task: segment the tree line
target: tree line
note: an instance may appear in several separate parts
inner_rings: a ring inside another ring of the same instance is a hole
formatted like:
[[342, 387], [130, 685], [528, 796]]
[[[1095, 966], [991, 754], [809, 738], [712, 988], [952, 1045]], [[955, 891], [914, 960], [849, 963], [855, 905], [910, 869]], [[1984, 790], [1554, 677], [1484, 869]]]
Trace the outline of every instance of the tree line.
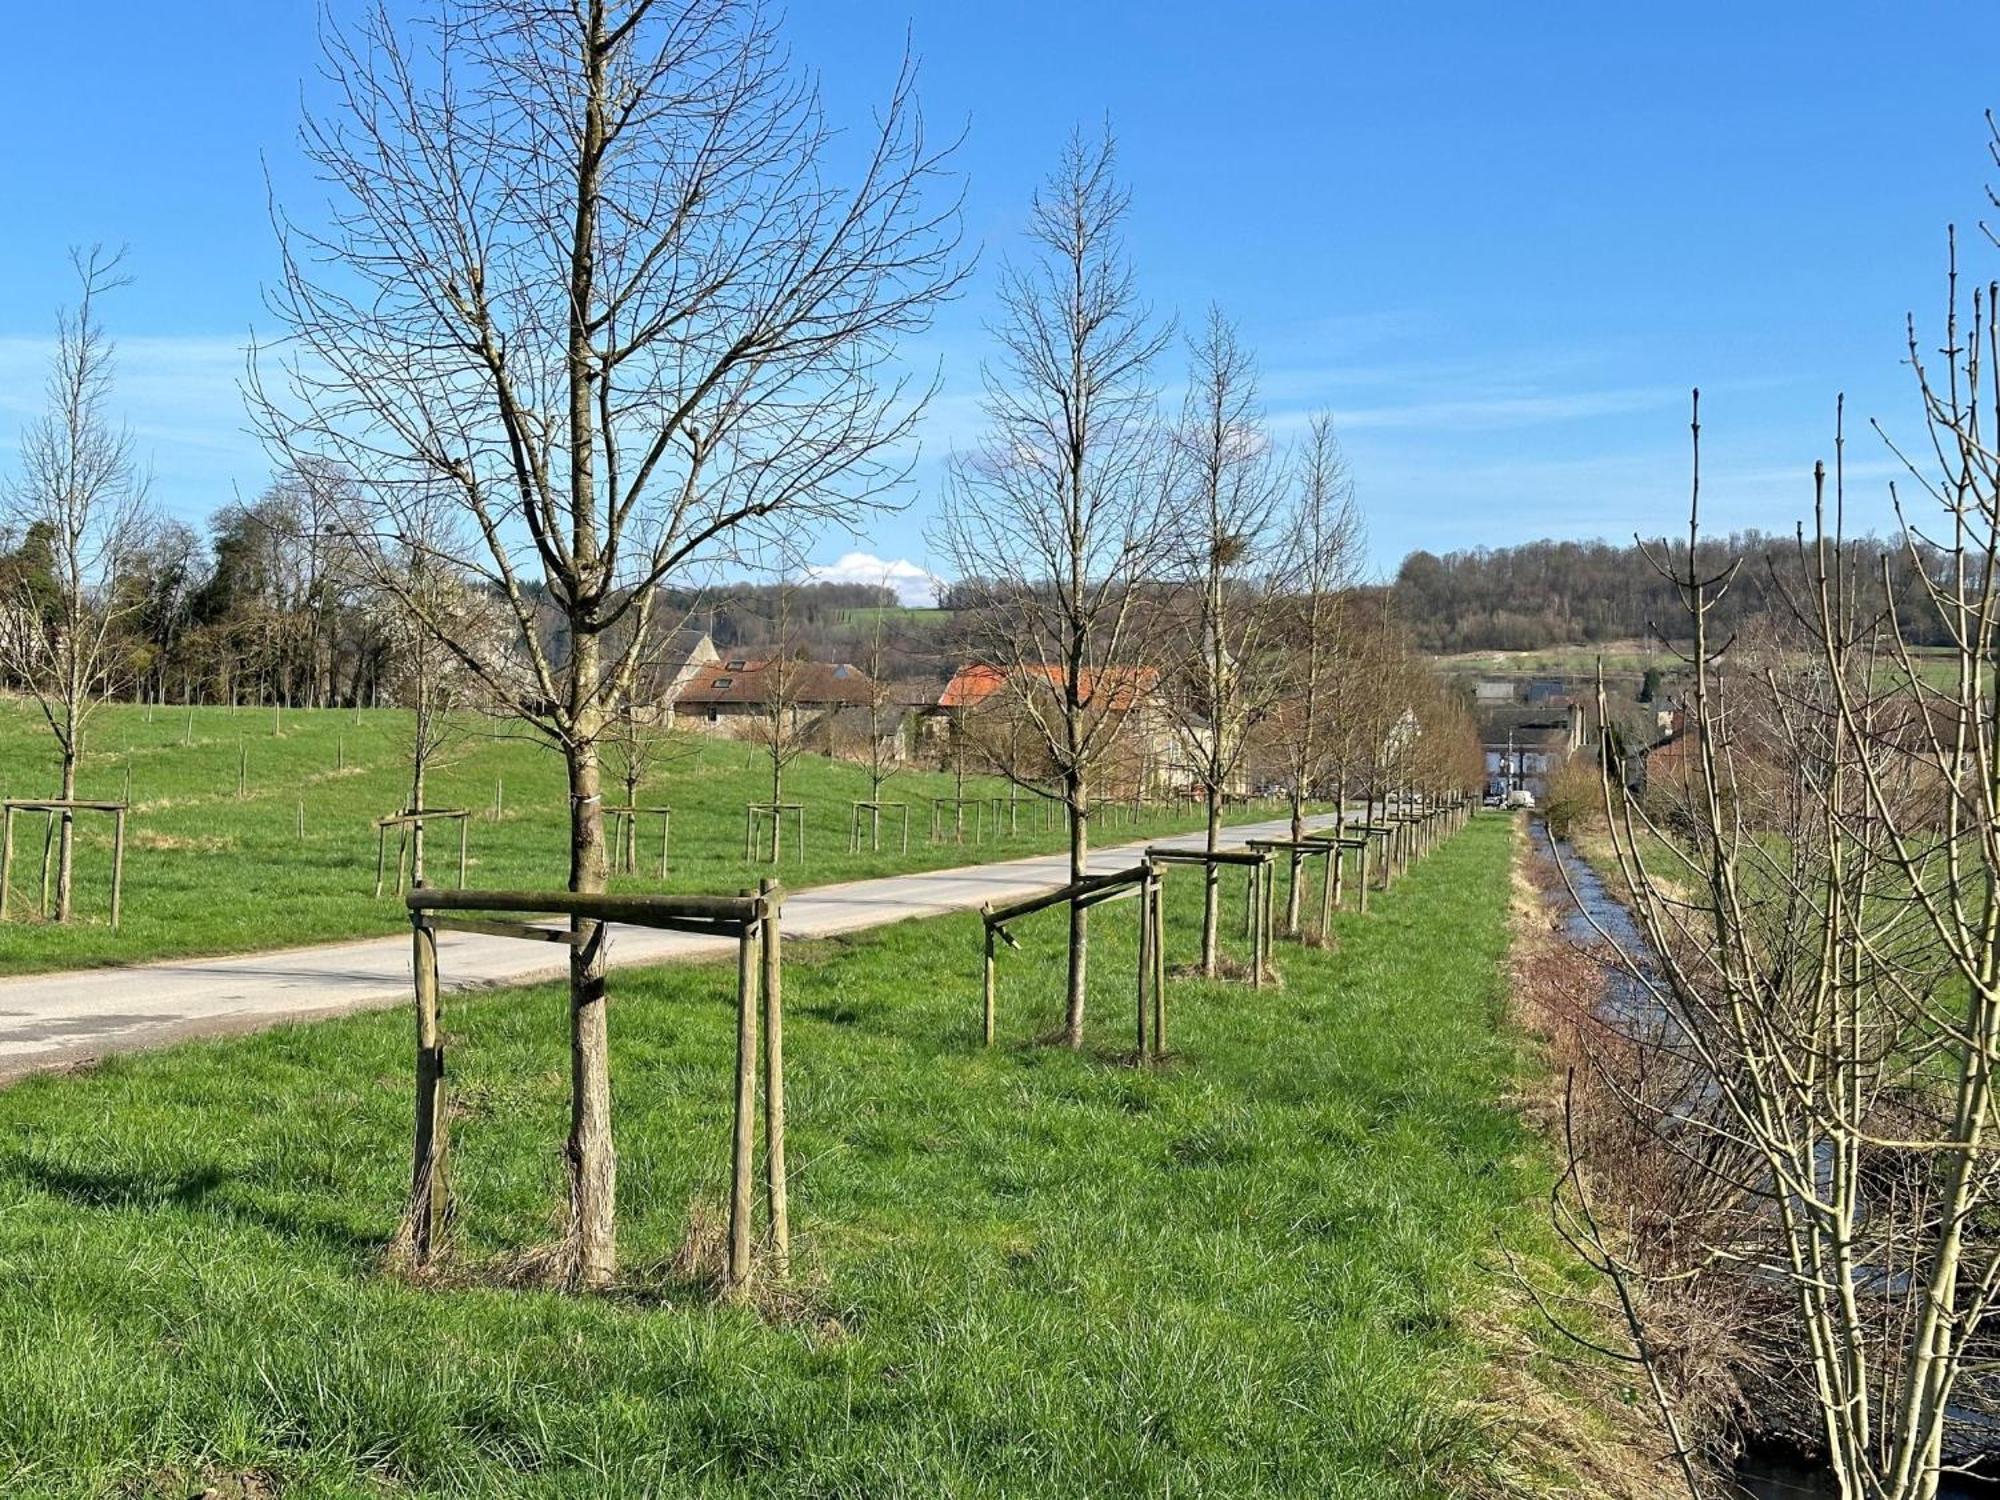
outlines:
[[[1563, 541], [1543, 539], [1510, 546], [1407, 554], [1388, 590], [1397, 614], [1407, 622], [1419, 647], [1430, 651], [1519, 650], [1652, 638], [1681, 639], [1685, 634], [1685, 608], [1673, 577], [1660, 564], [1669, 553], [1665, 541]], [[1787, 585], [1797, 568], [1800, 542], [1796, 537], [1750, 530], [1699, 539], [1694, 565], [1710, 576], [1733, 570], [1733, 586], [1715, 603], [1711, 622], [1726, 635], [1763, 616], [1789, 616], [1796, 591]], [[1920, 537], [1841, 538], [1838, 552], [1867, 604], [1892, 616], [1912, 645], [1946, 644], [1934, 615], [1916, 606], [1924, 576], [1942, 582], [1950, 555]]]

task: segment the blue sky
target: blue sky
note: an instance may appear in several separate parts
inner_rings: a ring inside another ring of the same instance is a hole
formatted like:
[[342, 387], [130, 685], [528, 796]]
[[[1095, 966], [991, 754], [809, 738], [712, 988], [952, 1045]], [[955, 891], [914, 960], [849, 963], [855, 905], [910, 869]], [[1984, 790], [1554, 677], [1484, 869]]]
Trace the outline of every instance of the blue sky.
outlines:
[[[1989, 209], [1984, 110], [2000, 100], [1978, 43], [1990, 15], [1970, 4], [1196, 4], [1058, 0], [988, 4], [797, 0], [787, 24], [800, 60], [819, 67], [836, 117], [861, 122], [891, 77], [907, 29], [923, 59], [923, 102], [936, 127], [966, 126], [967, 234], [984, 248], [981, 275], [911, 357], [944, 370], [908, 510], [816, 545], [825, 562], [853, 550], [921, 566], [939, 454], [972, 431], [993, 268], [1014, 247], [1028, 195], [1072, 125], [1111, 119], [1135, 202], [1129, 240], [1144, 288], [1160, 310], [1194, 320], [1214, 300], [1259, 351], [1274, 421], [1290, 431], [1316, 406], [1335, 412], [1369, 523], [1374, 564], [1386, 572], [1409, 549], [1493, 545], [1542, 535], [1623, 537], [1676, 524], [1686, 501], [1686, 390], [1702, 386], [1711, 523], [1787, 528], [1808, 504], [1811, 460], [1829, 452], [1833, 396], [1909, 435], [1918, 416], [1901, 366], [1906, 312], [1937, 328], [1946, 223], [1960, 223], [1972, 280], [2000, 272], [1974, 225]], [[109, 310], [122, 355], [121, 402], [166, 507], [191, 519], [264, 484], [268, 465], [242, 428], [238, 353], [274, 264], [264, 173], [290, 202], [304, 200], [292, 135], [301, 97], [314, 94], [314, 6], [307, 0], [101, 0], [91, 7], [11, 6], [0, 63], [0, 469], [35, 405], [53, 309], [68, 296], [65, 247], [95, 240], [127, 245], [135, 283]], [[1849, 455], [1868, 517], [1884, 521], [1888, 455], [1857, 421]]]

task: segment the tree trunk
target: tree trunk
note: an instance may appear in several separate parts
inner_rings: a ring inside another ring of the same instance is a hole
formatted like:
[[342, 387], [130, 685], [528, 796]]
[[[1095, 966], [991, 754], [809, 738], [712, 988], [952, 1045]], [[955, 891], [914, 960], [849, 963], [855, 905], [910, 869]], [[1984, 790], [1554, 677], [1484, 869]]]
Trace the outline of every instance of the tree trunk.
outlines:
[[[74, 813], [65, 807], [60, 816], [55, 902], [55, 920], [60, 923], [70, 920], [72, 900], [74, 848]], [[64, 801], [75, 798], [78, 754], [73, 738], [63, 749], [60, 796]]]
[[[782, 839], [782, 813], [780, 809], [782, 794], [783, 763], [779, 749], [774, 739], [772, 761], [770, 862], [775, 865], [780, 859]], [[774, 724], [774, 735], [779, 731]]]
[[[424, 809], [426, 766], [422, 746], [424, 732], [420, 722], [417, 752], [413, 758], [413, 773], [410, 812], [419, 812]], [[422, 821], [411, 824], [412, 846], [411, 879], [413, 888], [424, 885], [425, 830]]]
[[[1213, 979], [1217, 976], [1219, 961], [1218, 929], [1219, 925], [1219, 867], [1213, 863], [1204, 865], [1203, 915], [1201, 949], [1201, 967], [1204, 978]], [[1206, 852], [1213, 854], [1218, 850], [1222, 823], [1221, 790], [1219, 783], [1212, 780], [1207, 789]]]
[[[572, 1110], [566, 1157], [570, 1181], [575, 1278], [579, 1287], [601, 1287], [611, 1282], [616, 1266], [615, 1212], [616, 1162], [611, 1125], [604, 936], [603, 924], [577, 919], [572, 923], [579, 940], [571, 955], [571, 1022]], [[604, 891], [607, 882], [598, 753], [593, 732], [576, 735], [567, 752], [571, 805], [571, 864], [569, 889], [582, 893]]]
[[[1300, 878], [1304, 859], [1300, 850], [1294, 846], [1289, 856], [1290, 876], [1284, 929], [1287, 936], [1297, 937], [1301, 929], [1301, 905]], [[1304, 790], [1302, 785], [1294, 787], [1290, 803], [1290, 838], [1295, 846], [1302, 840], [1305, 833]]]
[[[1068, 981], [1064, 1034], [1065, 1045], [1081, 1049], [1083, 1036], [1088, 949], [1088, 910], [1072, 903], [1070, 909]], [[1082, 879], [1088, 870], [1088, 816], [1085, 781], [1079, 774], [1067, 776], [1070, 819], [1070, 880], [1074, 882]]]

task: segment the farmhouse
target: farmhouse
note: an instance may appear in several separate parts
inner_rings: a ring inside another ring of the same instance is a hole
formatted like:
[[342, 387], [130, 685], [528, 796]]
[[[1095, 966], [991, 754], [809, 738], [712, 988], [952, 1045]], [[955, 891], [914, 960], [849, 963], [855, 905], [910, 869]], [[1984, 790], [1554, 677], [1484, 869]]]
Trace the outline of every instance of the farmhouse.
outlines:
[[[1097, 774], [1100, 794], [1115, 797], [1149, 794], [1186, 782], [1185, 754], [1162, 695], [1160, 670], [1145, 666], [1085, 668], [1079, 684], [1087, 714], [1116, 716], [1119, 721]], [[1034, 735], [1018, 723], [1038, 697], [1052, 711], [1066, 681], [1064, 669], [1056, 664], [1010, 668], [973, 663], [958, 669], [927, 716], [926, 732], [949, 738], [968, 736], [988, 741], [992, 759], [1002, 736], [1009, 740], [1008, 757], [1020, 766], [1032, 760]]]
[[852, 664], [732, 656], [696, 665], [675, 698], [675, 719], [680, 725], [735, 739], [754, 734], [770, 721], [775, 705], [783, 704], [785, 733], [811, 735], [817, 726], [841, 710], [868, 704], [872, 681]]

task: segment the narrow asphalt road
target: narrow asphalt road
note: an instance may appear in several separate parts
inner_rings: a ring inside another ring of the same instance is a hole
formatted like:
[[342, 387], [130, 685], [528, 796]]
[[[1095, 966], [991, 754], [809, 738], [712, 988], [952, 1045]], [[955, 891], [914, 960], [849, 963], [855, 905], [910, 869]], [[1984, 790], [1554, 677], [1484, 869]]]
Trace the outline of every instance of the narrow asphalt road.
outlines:
[[[410, 941], [400, 934], [305, 948], [0, 979], [0, 1080], [195, 1037], [224, 1035], [406, 1002], [410, 999]], [[821, 937], [1030, 896], [1067, 880], [1067, 855], [1056, 854], [809, 888], [788, 896], [783, 916], [787, 937]], [[439, 940], [440, 980], [452, 991], [555, 979], [566, 973], [567, 951], [547, 944], [473, 934], [445, 933]], [[622, 926], [614, 929], [609, 960], [623, 967], [721, 957], [734, 947], [728, 940]], [[1101, 848], [1090, 859], [1093, 871], [1115, 870], [1134, 862], [1144, 842]], [[1272, 820], [1225, 829], [1225, 843], [1284, 836], [1285, 820]], [[1191, 833], [1153, 842], [1199, 848], [1202, 836]]]

